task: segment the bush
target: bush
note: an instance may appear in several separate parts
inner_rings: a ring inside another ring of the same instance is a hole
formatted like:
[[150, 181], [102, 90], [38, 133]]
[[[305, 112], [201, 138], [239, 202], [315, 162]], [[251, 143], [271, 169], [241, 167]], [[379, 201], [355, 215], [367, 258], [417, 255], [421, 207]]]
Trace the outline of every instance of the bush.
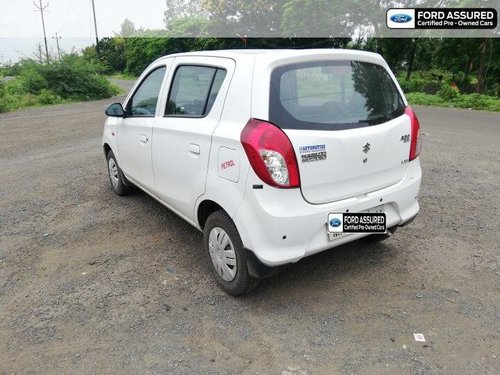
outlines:
[[406, 95], [407, 99], [410, 104], [428, 105], [441, 106], [442, 106], [446, 103], [443, 99], [436, 95], [431, 95], [423, 93], [410, 93]]
[[23, 90], [22, 91], [36, 95], [40, 93], [41, 90], [48, 87], [48, 82], [41, 73], [39, 67], [43, 66], [38, 64], [32, 63], [27, 63], [17, 78]]
[[64, 100], [63, 98], [46, 89], [42, 89], [38, 96], [38, 102], [41, 104], [46, 105], [62, 103]]
[[424, 88], [424, 87], [428, 81], [421, 79], [417, 78], [413, 78], [409, 80], [401, 80], [400, 83], [401, 88], [402, 87], [403, 91], [407, 93], [414, 92], [422, 92]]
[[48, 65], [39, 65], [40, 74], [47, 80], [47, 88], [59, 96], [66, 99], [72, 99], [85, 100], [100, 99], [110, 97], [117, 93], [108, 80], [99, 74], [102, 68], [98, 63], [86, 61], [82, 58], [75, 55], [68, 55], [59, 61]]
[[121, 91], [116, 87], [111, 85], [107, 79], [101, 75], [103, 69], [101, 63], [88, 61], [78, 55], [66, 55], [61, 60], [52, 62], [48, 64], [40, 64], [32, 60], [25, 60], [15, 65], [20, 69], [16, 79], [6, 82], [2, 82], [0, 89], [0, 111], [5, 112], [31, 106], [62, 103], [67, 100], [93, 100], [111, 97]]
[[6, 112], [8, 110], [7, 105], [5, 98], [5, 94], [6, 90], [5, 91], [5, 86], [4, 82], [0, 81], [0, 113]]
[[21, 95], [25, 94], [26, 92], [25, 88], [23, 86], [22, 82], [18, 79], [14, 79], [14, 80], [7, 82], [5, 86], [6, 96]]
[[500, 111], [500, 99], [496, 97], [478, 94], [468, 94], [462, 95], [458, 94], [454, 99], [447, 100], [438, 95], [432, 95], [421, 93], [408, 93], [406, 96], [409, 103], [411, 104], [436, 106], [447, 107], [466, 108], [482, 110], [496, 111]]
[[[53, 62], [49, 64], [39, 64], [32, 61], [25, 62], [18, 78], [22, 87], [24, 92], [39, 95], [43, 92], [43, 100], [47, 101], [52, 101], [56, 97], [67, 99], [88, 100], [107, 98], [112, 96], [118, 92], [100, 73], [103, 68], [99, 63], [85, 60], [81, 57], [74, 55], [66, 55], [61, 60]], [[48, 92], [42, 90], [49, 90], [55, 97], [49, 97]]]
[[474, 93], [475, 89], [476, 89], [476, 85], [469, 82], [464, 82], [466, 83], [461, 83], [459, 84], [459, 88], [461, 93], [466, 94]]
[[495, 111], [500, 111], [500, 99], [492, 96], [483, 95], [475, 93], [471, 94], [462, 95], [458, 96], [453, 102], [457, 107], [479, 109]]
[[441, 88], [437, 93], [437, 95], [441, 98], [445, 100], [451, 100], [455, 98], [459, 95], [458, 90], [458, 89], [452, 87], [451, 85], [447, 84], [443, 84]]
[[436, 94], [442, 87], [443, 86], [441, 82], [433, 81], [428, 81], [430, 82], [426, 82], [423, 88], [423, 92], [427, 94]]
[[442, 87], [442, 83], [437, 81], [419, 78], [413, 78], [409, 80], [401, 80], [400, 85], [405, 93], [410, 93], [417, 92], [429, 94], [436, 94]]

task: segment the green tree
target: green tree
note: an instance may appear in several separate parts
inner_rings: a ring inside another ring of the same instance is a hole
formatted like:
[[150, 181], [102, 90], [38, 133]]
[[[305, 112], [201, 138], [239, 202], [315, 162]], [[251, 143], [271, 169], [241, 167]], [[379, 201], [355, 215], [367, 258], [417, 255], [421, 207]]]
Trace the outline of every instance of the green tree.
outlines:
[[362, 24], [360, 0], [288, 0], [284, 5], [283, 17], [281, 19], [281, 28], [284, 35], [291, 36], [307, 36], [311, 37], [324, 36], [337, 36], [353, 35], [354, 31]]
[[173, 21], [181, 19], [193, 17], [202, 19], [207, 17], [206, 11], [203, 6], [203, 0], [166, 0], [166, 10], [164, 13], [164, 20], [167, 30], [171, 30]]
[[[104, 66], [104, 73], [109, 74], [120, 72], [123, 73], [126, 67], [126, 43], [124, 38], [120, 37], [114, 37], [112, 38], [103, 38], [99, 40], [99, 49], [100, 53], [99, 60]], [[90, 62], [98, 60], [95, 46], [91, 46], [84, 49], [82, 53], [84, 59]]]
[[182, 38], [191, 37], [201, 37], [207, 34], [207, 32], [209, 21], [203, 18], [199, 17], [181, 17], [183, 18], [173, 19], [170, 21], [167, 33], [168, 37], [184, 37]]
[[119, 35], [123, 37], [132, 37], [136, 36], [137, 32], [137, 31], [133, 22], [128, 19], [125, 19], [121, 25], [121, 29]]
[[287, 0], [256, 0], [252, 1], [244, 0], [203, 0], [203, 7], [208, 14], [210, 22], [210, 32], [213, 34], [231, 36], [239, 36], [243, 37], [257, 35], [280, 36], [280, 22], [283, 12], [283, 7]]

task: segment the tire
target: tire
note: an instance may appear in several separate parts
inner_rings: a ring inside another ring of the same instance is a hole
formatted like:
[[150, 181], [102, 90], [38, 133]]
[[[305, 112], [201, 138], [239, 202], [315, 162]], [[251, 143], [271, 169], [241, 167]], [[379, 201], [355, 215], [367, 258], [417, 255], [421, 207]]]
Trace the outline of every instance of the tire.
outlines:
[[388, 229], [387, 230], [387, 234], [373, 234], [363, 238], [364, 241], [370, 243], [378, 243], [383, 241], [389, 238], [396, 232], [397, 228], [398, 227], [393, 227]]
[[119, 167], [115, 157], [112, 151], [109, 151], [107, 155], [108, 175], [112, 189], [117, 196], [123, 196], [129, 194], [132, 189], [127, 183], [127, 181], [123, 173]]
[[219, 287], [227, 293], [233, 296], [243, 295], [251, 292], [258, 285], [259, 279], [250, 275], [248, 271], [246, 251], [243, 248], [242, 242], [235, 225], [231, 219], [224, 211], [220, 210], [213, 213], [207, 219], [204, 229], [204, 245], [214, 277]]

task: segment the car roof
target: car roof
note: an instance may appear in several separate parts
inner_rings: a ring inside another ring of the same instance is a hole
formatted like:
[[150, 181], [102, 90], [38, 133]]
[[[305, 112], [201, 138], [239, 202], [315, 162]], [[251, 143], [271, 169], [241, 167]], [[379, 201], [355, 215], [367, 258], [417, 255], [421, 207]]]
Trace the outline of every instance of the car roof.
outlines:
[[175, 57], [188, 56], [213, 57], [221, 57], [233, 59], [237, 61], [243, 59], [251, 58], [267, 60], [267, 62], [297, 57], [309, 57], [313, 58], [319, 56], [337, 58], [344, 57], [347, 59], [368, 57], [372, 60], [376, 60], [383, 61], [383, 58], [378, 54], [370, 52], [350, 49], [323, 49], [241, 49], [219, 50], [198, 51], [172, 54], [159, 59]]

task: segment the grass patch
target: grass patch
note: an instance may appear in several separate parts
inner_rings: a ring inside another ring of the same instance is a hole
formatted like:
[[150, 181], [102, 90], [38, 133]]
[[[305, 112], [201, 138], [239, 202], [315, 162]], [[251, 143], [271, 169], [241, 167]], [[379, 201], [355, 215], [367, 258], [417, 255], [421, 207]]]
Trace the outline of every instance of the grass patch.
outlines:
[[453, 108], [463, 108], [479, 110], [495, 111], [500, 112], [500, 98], [492, 96], [476, 94], [466, 94], [458, 95], [451, 99], [446, 99], [442, 96], [422, 93], [411, 92], [406, 94], [406, 98], [410, 104], [435, 106]]
[[[42, 89], [38, 95], [29, 93], [19, 92], [11, 88], [18, 86], [16, 80], [7, 82], [6, 84], [0, 82], [0, 92], [2, 85], [6, 91], [12, 91], [4, 96], [0, 95], [0, 113], [16, 111], [21, 109], [51, 105], [71, 103], [79, 102], [93, 99], [64, 98], [47, 89]], [[120, 87], [111, 84], [114, 95], [122, 94], [124, 91]]]

